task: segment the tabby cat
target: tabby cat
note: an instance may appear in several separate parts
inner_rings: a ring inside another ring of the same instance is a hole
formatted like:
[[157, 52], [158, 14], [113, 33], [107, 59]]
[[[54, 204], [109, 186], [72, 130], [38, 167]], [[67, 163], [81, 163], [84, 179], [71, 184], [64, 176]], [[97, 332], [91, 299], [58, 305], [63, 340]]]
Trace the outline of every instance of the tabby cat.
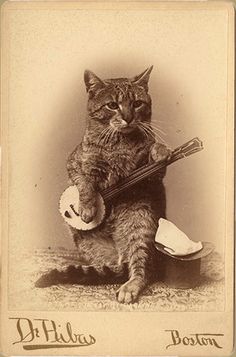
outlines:
[[[123, 78], [103, 80], [90, 71], [85, 71], [84, 78], [88, 96], [88, 105], [87, 128], [81, 144], [77, 146], [68, 159], [67, 167], [71, 184], [77, 185], [80, 194], [81, 206], [79, 212], [83, 221], [87, 223], [93, 219], [96, 213], [96, 191], [104, 189], [116, 183], [121, 179], [129, 175], [134, 170], [148, 163], [161, 160], [168, 156], [170, 151], [166, 146], [155, 140], [154, 130], [151, 124], [151, 98], [148, 92], [148, 82], [152, 66], [139, 75], [131, 79]], [[108, 217], [99, 227], [91, 231], [79, 231], [70, 227], [74, 240], [78, 248], [78, 260], [84, 263], [79, 266], [70, 266], [64, 271], [54, 270], [44, 275], [36, 282], [36, 286], [43, 287], [61, 283], [96, 284], [111, 282], [123, 282], [117, 293], [117, 300], [122, 303], [133, 303], [147, 284], [157, 279], [162, 267], [162, 262], [154, 245], [154, 239], [160, 217], [165, 217], [165, 191], [162, 181], [165, 171], [162, 174], [139, 184], [112, 202]]]

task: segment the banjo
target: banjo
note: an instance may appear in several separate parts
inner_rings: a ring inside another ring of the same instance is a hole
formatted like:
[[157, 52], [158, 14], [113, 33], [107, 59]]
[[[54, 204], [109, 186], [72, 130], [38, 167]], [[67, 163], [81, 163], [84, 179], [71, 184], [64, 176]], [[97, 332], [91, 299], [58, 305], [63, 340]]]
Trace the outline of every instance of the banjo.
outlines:
[[203, 149], [203, 143], [196, 137], [172, 151], [168, 158], [155, 163], [145, 165], [132, 172], [128, 177], [121, 179], [118, 183], [107, 188], [97, 193], [96, 201], [97, 207], [97, 213], [94, 219], [90, 223], [85, 223], [81, 218], [78, 212], [80, 199], [78, 190], [76, 185], [69, 186], [62, 194], [59, 206], [59, 211], [66, 222], [71, 226], [81, 231], [91, 230], [99, 226], [105, 218], [106, 214], [106, 207], [107, 203], [136, 184], [158, 173], [158, 171], [180, 159], [184, 158], [197, 152]]

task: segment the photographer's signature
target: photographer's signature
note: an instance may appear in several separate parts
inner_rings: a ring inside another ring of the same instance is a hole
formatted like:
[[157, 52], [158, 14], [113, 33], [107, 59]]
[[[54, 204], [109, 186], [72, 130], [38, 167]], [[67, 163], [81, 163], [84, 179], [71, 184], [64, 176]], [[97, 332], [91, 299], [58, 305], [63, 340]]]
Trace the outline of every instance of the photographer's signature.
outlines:
[[12, 343], [15, 344], [22, 344], [23, 349], [28, 350], [48, 349], [53, 348], [81, 347], [89, 346], [95, 344], [96, 340], [92, 335], [86, 335], [74, 330], [70, 322], [67, 322], [63, 324], [57, 324], [54, 320], [44, 319], [32, 319], [19, 317], [9, 318], [15, 321], [18, 334], [18, 339]]

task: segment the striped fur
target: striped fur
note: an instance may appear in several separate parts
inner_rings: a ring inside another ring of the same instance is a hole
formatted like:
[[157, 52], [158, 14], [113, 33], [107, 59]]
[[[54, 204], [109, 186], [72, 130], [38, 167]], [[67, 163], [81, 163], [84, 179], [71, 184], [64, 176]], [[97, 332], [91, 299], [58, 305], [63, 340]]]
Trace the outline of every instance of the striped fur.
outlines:
[[36, 282], [36, 287], [46, 287], [57, 284], [72, 284], [95, 285], [109, 283], [123, 283], [128, 276], [128, 272], [127, 265], [112, 267], [112, 269], [107, 266], [90, 266], [84, 265], [76, 266], [70, 265], [66, 270], [62, 271], [55, 269], [44, 275]]
[[[80, 215], [85, 222], [91, 221], [96, 213], [96, 207], [95, 192], [108, 187], [127, 176], [135, 169], [151, 161], [159, 161], [168, 155], [169, 151], [166, 147], [155, 140], [154, 133], [151, 126], [151, 99], [148, 93], [148, 81], [152, 67], [132, 79], [127, 78], [102, 80], [90, 71], [85, 71], [85, 83], [89, 98], [88, 107], [87, 128], [82, 143], [76, 147], [68, 159], [67, 168], [71, 183], [76, 184], [80, 193], [81, 206]], [[60, 283], [99, 284], [103, 282], [116, 282], [127, 281], [118, 289], [117, 298], [120, 303], [132, 303], [137, 299], [141, 291], [152, 281], [157, 278], [162, 264], [154, 245], [154, 239], [157, 228], [158, 219], [165, 216], [165, 191], [162, 181], [163, 176], [158, 176], [138, 185], [112, 202], [108, 216], [105, 222], [95, 230], [83, 232], [70, 228], [79, 254], [89, 267], [71, 267], [61, 272], [53, 271], [45, 275], [37, 282], [37, 286], [47, 286]]]

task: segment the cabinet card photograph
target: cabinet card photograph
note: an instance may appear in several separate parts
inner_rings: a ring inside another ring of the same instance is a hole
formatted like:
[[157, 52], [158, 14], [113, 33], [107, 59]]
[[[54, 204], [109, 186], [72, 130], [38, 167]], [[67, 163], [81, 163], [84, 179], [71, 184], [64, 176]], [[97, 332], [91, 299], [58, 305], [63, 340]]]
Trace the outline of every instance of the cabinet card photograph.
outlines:
[[2, 51], [1, 99], [2, 105], [2, 176], [1, 351], [6, 356], [14, 355], [159, 356], [229, 356], [233, 353], [234, 245], [234, 189], [234, 150], [233, 145], [234, 109], [234, 8], [231, 2], [213, 2], [49, 1], [6, 1], [1, 7]]

